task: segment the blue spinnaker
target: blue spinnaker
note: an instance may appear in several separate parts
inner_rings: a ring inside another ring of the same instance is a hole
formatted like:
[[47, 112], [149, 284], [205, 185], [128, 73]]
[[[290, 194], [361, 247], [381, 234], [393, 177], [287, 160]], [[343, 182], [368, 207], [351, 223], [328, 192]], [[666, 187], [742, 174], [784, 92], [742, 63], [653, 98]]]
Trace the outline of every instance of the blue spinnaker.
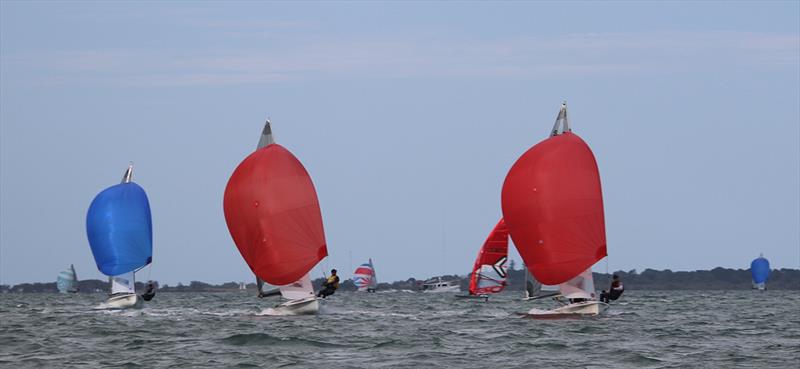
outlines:
[[770, 269], [768, 260], [762, 257], [760, 257], [752, 261], [751, 266], [751, 273], [753, 282], [757, 284], [766, 282], [768, 278], [770, 273]]
[[92, 202], [87, 213], [87, 235], [98, 269], [105, 275], [114, 276], [137, 270], [148, 264], [152, 261], [152, 226], [150, 206], [145, 192], [137, 183], [129, 182], [112, 186], [99, 193]]

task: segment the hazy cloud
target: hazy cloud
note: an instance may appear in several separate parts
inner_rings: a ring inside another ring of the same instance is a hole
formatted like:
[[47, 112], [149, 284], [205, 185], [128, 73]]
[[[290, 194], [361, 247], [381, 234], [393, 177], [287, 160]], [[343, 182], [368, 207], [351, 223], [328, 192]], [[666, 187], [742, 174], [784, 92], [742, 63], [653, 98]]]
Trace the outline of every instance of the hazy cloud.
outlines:
[[6, 58], [5, 63], [22, 63], [64, 74], [58, 80], [69, 80], [70, 75], [90, 83], [119, 83], [131, 85], [215, 85], [261, 83], [278, 80], [344, 76], [367, 72], [376, 73], [385, 77], [473, 77], [538, 79], [557, 73], [596, 74], [648, 72], [692, 68], [716, 68], [721, 65], [735, 64], [759, 68], [797, 65], [800, 61], [800, 37], [794, 35], [733, 32], [661, 32], [657, 33], [601, 33], [564, 35], [559, 37], [529, 37], [505, 40], [433, 40], [420, 37], [415, 39], [365, 38], [348, 41], [309, 37], [299, 44], [279, 46], [277, 51], [265, 52], [257, 49], [245, 50], [102, 50], [59, 52], [39, 52]]

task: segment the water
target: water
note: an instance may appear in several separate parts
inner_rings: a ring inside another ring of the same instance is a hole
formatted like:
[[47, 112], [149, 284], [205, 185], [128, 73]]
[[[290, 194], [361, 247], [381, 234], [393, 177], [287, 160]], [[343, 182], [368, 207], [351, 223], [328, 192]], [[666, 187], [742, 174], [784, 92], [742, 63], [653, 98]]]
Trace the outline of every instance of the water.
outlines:
[[33, 367], [87, 368], [102, 367], [222, 368], [226, 367], [395, 368], [472, 368], [591, 367], [714, 368], [729, 367], [776, 368], [797, 367], [800, 357], [800, 294], [796, 291], [657, 291], [629, 291], [604, 317], [578, 320], [538, 321], [517, 316], [533, 305], [518, 301], [519, 293], [502, 294], [487, 303], [454, 299], [452, 294], [429, 294], [402, 292], [367, 294], [340, 292], [328, 301], [321, 315], [293, 317], [257, 316], [262, 309], [272, 304], [244, 293], [161, 293], [142, 310], [110, 312], [90, 310], [105, 298], [99, 294], [56, 295], [52, 294], [0, 294], [0, 367], [18, 368]]

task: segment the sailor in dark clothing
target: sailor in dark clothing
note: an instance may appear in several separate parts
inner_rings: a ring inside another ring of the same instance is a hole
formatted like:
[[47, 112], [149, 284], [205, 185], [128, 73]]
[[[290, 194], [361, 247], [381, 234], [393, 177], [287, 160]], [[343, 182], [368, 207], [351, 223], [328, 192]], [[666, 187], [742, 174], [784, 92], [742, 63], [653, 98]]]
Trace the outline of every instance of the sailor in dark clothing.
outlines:
[[153, 281], [149, 281], [146, 287], [145, 291], [141, 296], [144, 301], [150, 301], [155, 296], [156, 292], [155, 293], [156, 288], [155, 284]]
[[322, 288], [318, 294], [317, 297], [325, 298], [335, 293], [335, 291], [339, 286], [339, 278], [336, 273], [337, 273], [337, 269], [331, 269], [331, 276], [327, 278], [327, 280], [323, 283]]
[[613, 279], [609, 293], [603, 290], [600, 296], [601, 302], [607, 303], [616, 300], [622, 295], [624, 291], [624, 287], [618, 275], [613, 275]]

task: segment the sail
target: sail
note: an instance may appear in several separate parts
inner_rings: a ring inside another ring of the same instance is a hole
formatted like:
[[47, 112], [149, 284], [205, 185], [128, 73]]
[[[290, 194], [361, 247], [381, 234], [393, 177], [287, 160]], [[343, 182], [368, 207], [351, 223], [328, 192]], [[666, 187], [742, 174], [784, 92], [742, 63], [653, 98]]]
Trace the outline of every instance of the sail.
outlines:
[[595, 290], [592, 273], [591, 269], [588, 269], [577, 276], [558, 286], [562, 296], [569, 299], [596, 299]]
[[767, 280], [769, 276], [770, 272], [770, 268], [768, 260], [762, 256], [758, 258], [753, 260], [750, 267], [752, 279], [754, 284], [759, 285], [764, 284]]
[[308, 298], [312, 298], [315, 296], [314, 292], [313, 285], [308, 274], [306, 274], [296, 281], [290, 284], [282, 285], [278, 287], [282, 296], [283, 297], [290, 300], [294, 300]]
[[507, 275], [508, 237], [508, 230], [503, 219], [501, 218], [485, 241], [479, 252], [473, 267], [470, 281], [469, 292], [472, 295], [488, 294], [501, 292], [505, 288]]
[[152, 262], [152, 225], [150, 207], [146, 193], [140, 186], [130, 180], [131, 167], [129, 167], [123, 182], [105, 189], [94, 198], [87, 212], [86, 225], [87, 235], [97, 267], [104, 274], [110, 276], [118, 275], [139, 269]]
[[371, 259], [370, 259], [368, 263], [361, 264], [354, 272], [354, 276], [352, 278], [353, 283], [357, 287], [358, 291], [366, 291], [370, 289], [374, 289], [377, 283], [376, 281], [375, 274]]
[[[270, 143], [258, 149], [241, 162], [231, 176], [225, 190], [223, 205], [227, 226], [236, 246], [252, 271], [260, 278], [273, 285], [288, 285], [300, 280], [305, 275], [322, 259], [327, 255], [327, 251], [320, 208], [315, 189], [309, 174], [297, 158], [280, 144]], [[271, 130], [267, 136], [268, 121], [262, 139], [271, 143]]]
[[135, 278], [133, 272], [129, 272], [123, 274], [111, 277], [111, 294], [128, 293], [135, 293]]
[[524, 266], [525, 282], [525, 299], [535, 299], [554, 296], [560, 294], [559, 287], [558, 285], [543, 285], [532, 276], [527, 266]]
[[[561, 284], [573, 278], [607, 255], [602, 195], [599, 173], [594, 155], [588, 145], [572, 131], [567, 131], [550, 137], [534, 146], [522, 155], [510, 169], [502, 188], [502, 210], [510, 235], [523, 259], [537, 280], [544, 284]], [[566, 118], [566, 106], [561, 109]]]
[[77, 280], [77, 276], [74, 269], [74, 266], [71, 265], [69, 269], [60, 272], [57, 278], [57, 283], [56, 281], [57, 288], [60, 293], [76, 292], [78, 291]]

